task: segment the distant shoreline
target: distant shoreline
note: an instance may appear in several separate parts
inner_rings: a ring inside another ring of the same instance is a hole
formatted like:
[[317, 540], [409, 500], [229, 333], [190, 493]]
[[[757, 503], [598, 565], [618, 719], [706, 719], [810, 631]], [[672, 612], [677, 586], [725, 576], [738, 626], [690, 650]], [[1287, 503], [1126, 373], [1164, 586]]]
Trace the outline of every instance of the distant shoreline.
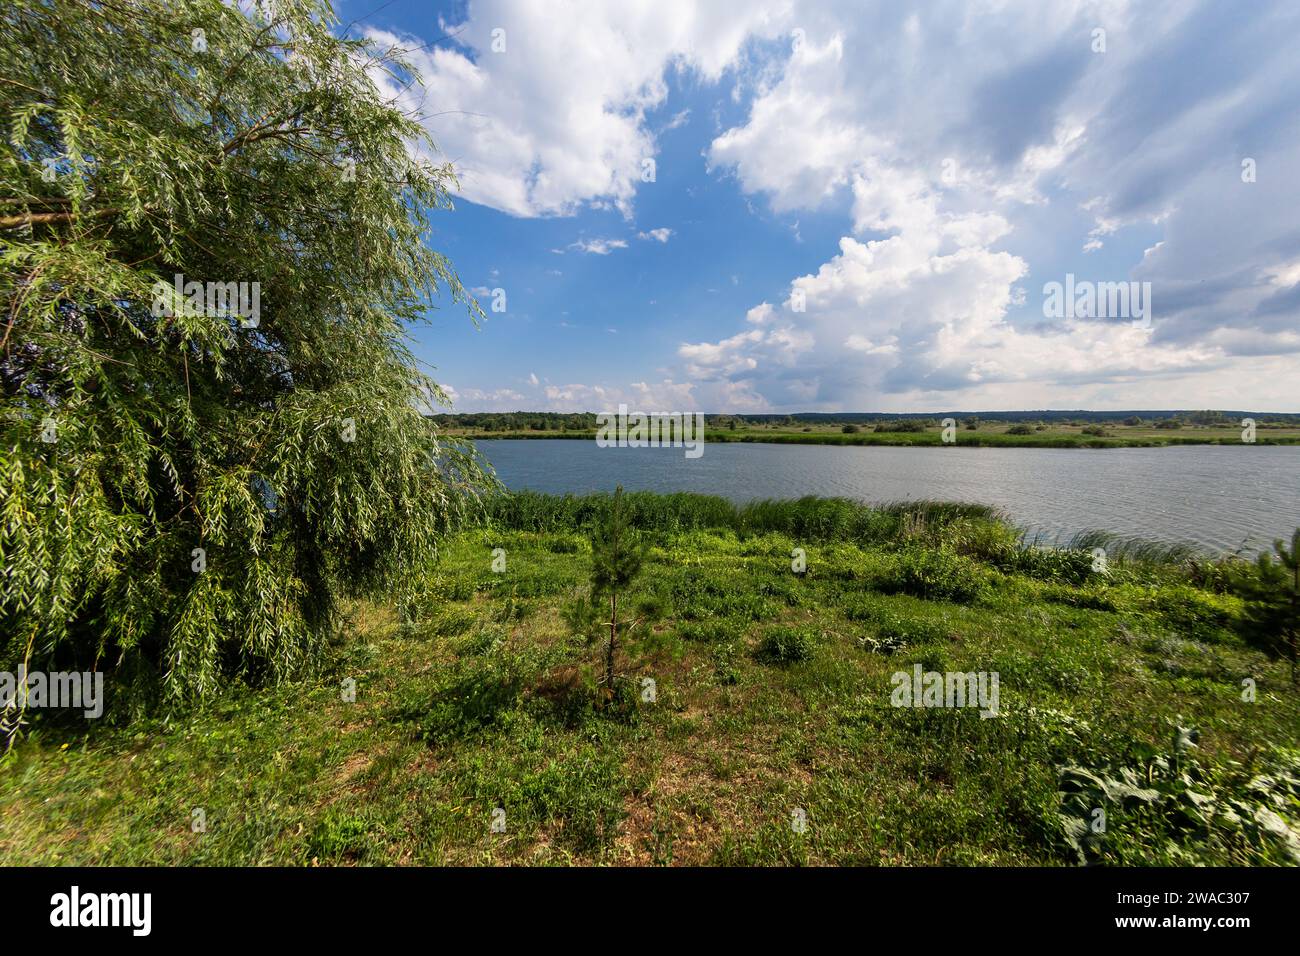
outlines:
[[[1204, 445], [1238, 445], [1249, 447], [1235, 431], [1232, 436], [1218, 434], [1154, 436], [1096, 436], [1055, 432], [1041, 434], [1017, 435], [998, 432], [975, 433], [958, 431], [953, 444], [958, 447], [1069, 448], [1095, 448], [1158, 447]], [[939, 430], [906, 433], [890, 432], [865, 432], [854, 434], [827, 432], [800, 433], [796, 432], [750, 432], [734, 433], [723, 430], [710, 430], [705, 433], [705, 443], [747, 443], [845, 446], [946, 447]], [[487, 432], [451, 429], [444, 432], [449, 436], [477, 441], [496, 440], [567, 440], [595, 441], [597, 431], [537, 431]], [[1258, 433], [1253, 445], [1300, 446], [1300, 434], [1288, 433], [1276, 436]]]

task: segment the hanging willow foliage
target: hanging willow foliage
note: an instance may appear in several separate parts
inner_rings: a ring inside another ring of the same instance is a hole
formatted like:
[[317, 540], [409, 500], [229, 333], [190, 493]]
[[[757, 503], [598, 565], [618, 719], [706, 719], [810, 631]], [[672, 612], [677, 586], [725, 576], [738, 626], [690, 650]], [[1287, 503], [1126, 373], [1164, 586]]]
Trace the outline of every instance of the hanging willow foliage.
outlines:
[[6, 144], [0, 151], [0, 304], [3, 435], [0, 451], [0, 668], [110, 670], [109, 697], [177, 706], [214, 695], [226, 680], [276, 681], [298, 674], [314, 661], [345, 597], [408, 588], [446, 530], [467, 516], [490, 481], [467, 447], [442, 438], [421, 412], [446, 400], [408, 349], [407, 327], [423, 319], [435, 294], [473, 306], [445, 258], [430, 249], [429, 215], [450, 206], [451, 169], [409, 157], [433, 151], [418, 123], [384, 100], [369, 77], [382, 70], [410, 79], [399, 52], [337, 37], [331, 8], [318, 0], [276, 0], [269, 21], [254, 7], [207, 0], [7, 0], [0, 22], [0, 104]]

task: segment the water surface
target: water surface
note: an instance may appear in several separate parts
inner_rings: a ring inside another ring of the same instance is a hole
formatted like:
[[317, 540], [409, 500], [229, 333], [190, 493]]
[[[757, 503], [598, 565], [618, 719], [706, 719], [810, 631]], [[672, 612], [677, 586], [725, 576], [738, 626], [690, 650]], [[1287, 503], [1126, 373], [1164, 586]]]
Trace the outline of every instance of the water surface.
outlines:
[[840, 496], [871, 503], [918, 499], [982, 502], [1002, 507], [1018, 526], [1060, 541], [1079, 531], [1096, 528], [1165, 541], [1187, 541], [1213, 552], [1261, 549], [1300, 526], [1300, 446], [1180, 446], [1160, 448], [1066, 449], [1032, 448], [781, 445], [750, 443], [706, 444], [702, 458], [685, 459], [683, 449], [598, 448], [593, 440], [487, 440], [477, 444], [507, 487], [553, 493], [611, 491], [619, 483], [629, 490], [686, 491], [719, 495], [739, 503], [760, 498], [792, 498], [807, 495]]

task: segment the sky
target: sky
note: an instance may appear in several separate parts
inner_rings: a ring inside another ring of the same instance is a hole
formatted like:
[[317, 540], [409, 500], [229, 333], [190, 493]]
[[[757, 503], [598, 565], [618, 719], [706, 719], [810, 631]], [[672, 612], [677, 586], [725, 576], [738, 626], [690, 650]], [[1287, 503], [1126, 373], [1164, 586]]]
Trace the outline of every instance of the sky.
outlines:
[[[460, 411], [609, 410], [741, 412], [1204, 408], [1300, 412], [1300, 6], [1293, 2], [1010, 0], [917, 3], [852, 0], [571, 0], [482, 0], [445, 4], [399, 0], [340, 0], [337, 12], [353, 34], [403, 46], [423, 85], [404, 90], [376, 78], [404, 109], [419, 110], [438, 152], [459, 174], [454, 211], [437, 214], [430, 244], [446, 254], [487, 315], [476, 327], [463, 306], [439, 300], [414, 345]], [[1051, 284], [1121, 283], [1134, 297], [1085, 314], [1059, 309]]]

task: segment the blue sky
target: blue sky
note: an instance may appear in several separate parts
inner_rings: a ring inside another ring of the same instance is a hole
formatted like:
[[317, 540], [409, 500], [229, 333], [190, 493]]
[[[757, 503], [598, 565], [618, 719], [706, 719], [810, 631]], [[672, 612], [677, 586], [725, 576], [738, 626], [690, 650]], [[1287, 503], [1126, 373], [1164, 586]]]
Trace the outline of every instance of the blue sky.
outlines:
[[[354, 33], [410, 47], [425, 89], [402, 94], [462, 177], [455, 212], [439, 215], [433, 239], [489, 312], [481, 328], [445, 302], [416, 334], [418, 352], [455, 398], [456, 410], [605, 410], [624, 400], [645, 410], [782, 411], [1213, 407], [1300, 411], [1300, 123], [1299, 14], [1289, 5], [1055, 0], [915, 4], [772, 0], [740, 5], [663, 0], [534, 3], [513, 0], [444, 4], [343, 0], [338, 12]], [[1045, 315], [1043, 286], [1070, 273], [1081, 281], [1150, 283], [1150, 322]], [[505, 290], [506, 312], [491, 313], [492, 289]], [[654, 159], [654, 182], [643, 181], [644, 159]]]

